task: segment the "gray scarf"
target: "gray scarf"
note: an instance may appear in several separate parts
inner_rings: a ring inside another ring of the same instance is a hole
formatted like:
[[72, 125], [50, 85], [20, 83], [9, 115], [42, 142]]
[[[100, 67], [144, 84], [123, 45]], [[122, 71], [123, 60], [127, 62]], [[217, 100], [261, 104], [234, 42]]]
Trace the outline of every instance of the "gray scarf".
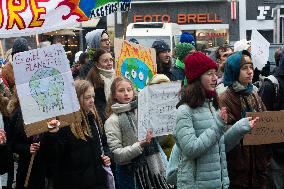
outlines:
[[[165, 180], [165, 166], [163, 162], [159, 153], [159, 145], [155, 137], [148, 146], [144, 147], [143, 153], [139, 156], [132, 160], [132, 164], [131, 165], [133, 170], [135, 174], [135, 178], [136, 184], [140, 186], [141, 189], [168, 189], [169, 187]], [[121, 130], [122, 136], [122, 144], [125, 148], [125, 146], [133, 145], [133, 144], [138, 141], [136, 112], [137, 108], [137, 99], [128, 104], [115, 104], [111, 107], [114, 113], [118, 114], [119, 125]]]

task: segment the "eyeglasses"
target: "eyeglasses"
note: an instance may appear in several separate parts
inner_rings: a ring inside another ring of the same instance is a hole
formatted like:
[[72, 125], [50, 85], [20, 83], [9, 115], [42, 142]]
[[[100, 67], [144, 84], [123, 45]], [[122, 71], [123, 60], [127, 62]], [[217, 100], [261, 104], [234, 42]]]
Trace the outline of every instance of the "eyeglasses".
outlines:
[[108, 38], [104, 38], [106, 39], [101, 39], [101, 42], [109, 42], [111, 40]]

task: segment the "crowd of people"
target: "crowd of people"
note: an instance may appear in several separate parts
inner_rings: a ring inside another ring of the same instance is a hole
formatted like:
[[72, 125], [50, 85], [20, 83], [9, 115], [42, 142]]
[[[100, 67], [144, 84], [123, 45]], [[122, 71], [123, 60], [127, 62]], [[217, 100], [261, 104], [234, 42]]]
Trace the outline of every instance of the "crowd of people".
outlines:
[[[172, 53], [169, 44], [161, 40], [155, 41], [152, 46], [156, 52], [157, 73], [149, 83], [153, 84], [180, 80], [181, 84], [177, 108], [176, 123], [172, 135], [155, 137], [149, 129], [144, 140], [138, 140], [138, 125], [137, 121], [138, 97], [137, 92], [129, 79], [115, 76], [114, 63], [114, 54], [111, 50], [109, 36], [106, 30], [97, 29], [85, 35], [89, 51], [75, 53], [75, 64], [72, 68], [75, 89], [80, 106], [81, 122], [59, 129], [59, 121], [54, 118], [48, 123], [50, 131], [27, 138], [24, 129], [24, 122], [15, 84], [12, 59], [15, 54], [29, 50], [28, 41], [23, 38], [16, 38], [11, 53], [7, 52], [6, 63], [1, 69], [0, 90], [0, 175], [7, 174], [1, 185], [3, 189], [77, 189], [168, 189], [172, 188], [183, 189], [284, 189], [284, 143], [245, 146], [242, 138], [254, 128], [259, 118], [246, 117], [246, 112], [280, 111], [284, 109], [284, 49], [278, 49], [275, 53], [276, 68], [266, 75], [256, 77], [251, 55], [251, 43], [244, 39], [236, 42], [233, 48], [225, 46], [217, 49], [213, 58], [195, 49], [196, 42], [191, 34], [184, 32]], [[27, 184], [27, 174], [32, 156], [34, 159], [32, 168]]]

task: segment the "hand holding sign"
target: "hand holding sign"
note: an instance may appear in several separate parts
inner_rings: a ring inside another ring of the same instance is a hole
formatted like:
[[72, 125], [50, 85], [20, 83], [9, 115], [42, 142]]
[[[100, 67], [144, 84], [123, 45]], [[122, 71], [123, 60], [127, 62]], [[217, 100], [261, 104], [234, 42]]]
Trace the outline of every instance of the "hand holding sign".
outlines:
[[149, 129], [147, 131], [146, 138], [144, 140], [140, 141], [140, 145], [141, 147], [145, 147], [145, 146], [150, 144], [153, 137], [153, 131]]
[[248, 117], [250, 127], [253, 128], [255, 127], [256, 123], [259, 119], [259, 117], [257, 117], [253, 119], [252, 117]]

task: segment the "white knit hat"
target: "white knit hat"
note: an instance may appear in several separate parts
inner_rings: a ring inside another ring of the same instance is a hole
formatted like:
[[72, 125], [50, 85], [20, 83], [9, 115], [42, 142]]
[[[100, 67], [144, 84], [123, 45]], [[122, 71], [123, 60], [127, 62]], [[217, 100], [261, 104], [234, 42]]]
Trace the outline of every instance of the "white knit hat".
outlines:
[[247, 41], [246, 39], [241, 39], [243, 40], [237, 41], [234, 45], [234, 52], [242, 51], [244, 50], [248, 50], [251, 45], [251, 41]]
[[166, 75], [162, 74], [158, 74], [154, 75], [152, 79], [149, 83], [149, 85], [155, 84], [159, 84], [165, 82], [170, 82], [170, 80]]

